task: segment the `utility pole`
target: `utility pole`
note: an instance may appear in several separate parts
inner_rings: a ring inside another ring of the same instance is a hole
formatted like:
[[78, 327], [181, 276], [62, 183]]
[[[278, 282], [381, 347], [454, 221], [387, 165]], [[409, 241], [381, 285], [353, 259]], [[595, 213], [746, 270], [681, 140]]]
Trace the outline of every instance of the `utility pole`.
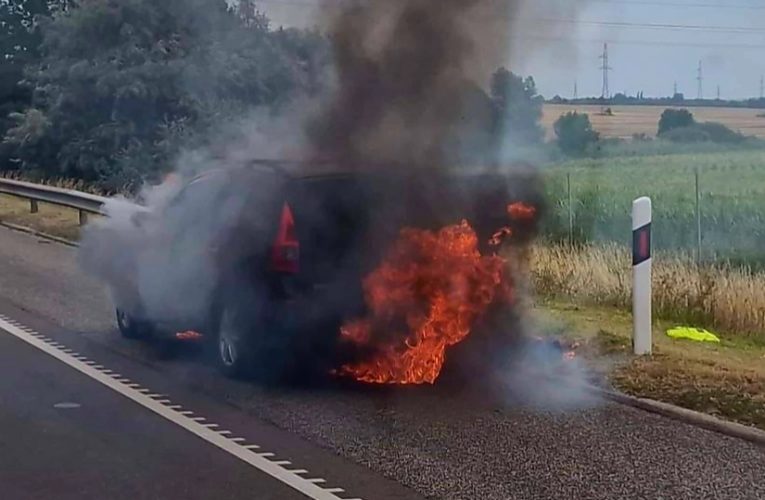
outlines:
[[761, 76], [760, 83], [760, 99], [761, 99], [765, 98], [765, 76]]
[[604, 99], [610, 99], [609, 81], [608, 72], [613, 69], [609, 66], [608, 49], [607, 43], [604, 43], [603, 54], [599, 57], [602, 61], [602, 64], [600, 68], [603, 74], [603, 82], [601, 98]]
[[678, 86], [677, 81], [674, 82], [673, 91], [673, 96], [677, 95], [678, 93]]
[[719, 102], [720, 98], [720, 87], [721, 86], [717, 85], [717, 91], [716, 98]]
[[703, 76], [702, 61], [699, 61], [698, 69], [697, 74], [698, 88], [697, 97], [698, 101], [703, 99]]
[[574, 100], [578, 99], [578, 82], [575, 80], [574, 86], [573, 97]]

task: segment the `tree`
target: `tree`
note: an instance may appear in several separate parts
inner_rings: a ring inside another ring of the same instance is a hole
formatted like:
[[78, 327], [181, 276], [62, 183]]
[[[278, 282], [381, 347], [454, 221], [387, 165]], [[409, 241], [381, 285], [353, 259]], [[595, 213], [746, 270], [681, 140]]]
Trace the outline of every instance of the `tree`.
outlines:
[[243, 1], [232, 7], [223, 0], [80, 0], [76, 7], [55, 13], [49, 21], [41, 24], [40, 61], [27, 67], [27, 77], [34, 91], [32, 106], [16, 116], [16, 125], [5, 137], [24, 171], [42, 174], [73, 177], [115, 188], [132, 185], [167, 168], [170, 160], [183, 144], [193, 139], [197, 144], [209, 130], [254, 108], [275, 109], [315, 85], [316, 66], [320, 64], [321, 40], [294, 30], [270, 30], [267, 19], [251, 7], [252, 1]]
[[[10, 118], [11, 114], [22, 110], [31, 103], [32, 91], [22, 84], [25, 65], [34, 61], [38, 56], [41, 39], [39, 27], [42, 19], [49, 17], [54, 11], [67, 8], [68, 2], [64, 0], [0, 0], [0, 56], [3, 62], [0, 66], [0, 137], [3, 137], [13, 122]], [[6, 151], [0, 151], [0, 162], [7, 163]]]
[[544, 99], [538, 95], [534, 79], [530, 77], [523, 78], [510, 72], [504, 68], [500, 68], [492, 75], [490, 94], [494, 111], [494, 117], [492, 123], [492, 133], [499, 144], [509, 142], [513, 144], [519, 144], [540, 143], [544, 137], [544, 132], [540, 124]]
[[557, 142], [560, 148], [564, 153], [572, 155], [580, 155], [586, 152], [590, 144], [596, 143], [599, 139], [599, 134], [592, 129], [591, 123], [587, 114], [581, 114], [574, 112], [570, 112], [561, 116], [554, 124], [554, 131], [557, 137]]
[[686, 109], [665, 109], [661, 116], [658, 127], [658, 135], [661, 136], [674, 129], [692, 126], [696, 123], [692, 114]]

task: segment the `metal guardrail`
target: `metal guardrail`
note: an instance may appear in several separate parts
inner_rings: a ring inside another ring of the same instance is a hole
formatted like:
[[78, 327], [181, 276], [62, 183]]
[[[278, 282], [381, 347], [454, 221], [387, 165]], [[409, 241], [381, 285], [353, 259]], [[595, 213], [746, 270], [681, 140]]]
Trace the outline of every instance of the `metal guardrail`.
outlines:
[[87, 221], [88, 214], [106, 215], [102, 208], [108, 198], [74, 190], [59, 188], [21, 181], [0, 178], [0, 193], [30, 200], [30, 212], [35, 214], [38, 210], [38, 202], [49, 203], [78, 210], [80, 225], [84, 225]]

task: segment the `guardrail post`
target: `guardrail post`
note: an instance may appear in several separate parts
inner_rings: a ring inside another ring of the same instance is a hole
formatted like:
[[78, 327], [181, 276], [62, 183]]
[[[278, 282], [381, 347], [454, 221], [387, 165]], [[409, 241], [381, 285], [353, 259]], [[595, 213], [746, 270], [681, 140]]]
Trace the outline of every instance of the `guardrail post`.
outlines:
[[38, 213], [39, 209], [37, 200], [31, 199], [30, 202], [30, 213], [34, 214], [37, 213]]
[[633, 239], [633, 347], [635, 355], [650, 355], [652, 351], [652, 283], [651, 234], [652, 210], [651, 198], [643, 197], [633, 201], [632, 219]]
[[88, 218], [88, 213], [83, 210], [79, 210], [79, 225], [81, 226], [85, 226], [83, 225], [87, 224]]

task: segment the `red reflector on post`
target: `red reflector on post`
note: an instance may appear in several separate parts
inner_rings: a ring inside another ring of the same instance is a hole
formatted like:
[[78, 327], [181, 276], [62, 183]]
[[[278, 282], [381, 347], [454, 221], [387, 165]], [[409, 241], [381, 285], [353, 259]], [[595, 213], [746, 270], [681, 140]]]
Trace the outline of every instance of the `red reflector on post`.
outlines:
[[633, 230], [633, 266], [641, 264], [651, 258], [651, 223]]
[[272, 250], [272, 266], [275, 271], [285, 273], [297, 273], [299, 270], [299, 262], [300, 248], [295, 227], [294, 217], [291, 208], [286, 202], [282, 209], [279, 226]]

